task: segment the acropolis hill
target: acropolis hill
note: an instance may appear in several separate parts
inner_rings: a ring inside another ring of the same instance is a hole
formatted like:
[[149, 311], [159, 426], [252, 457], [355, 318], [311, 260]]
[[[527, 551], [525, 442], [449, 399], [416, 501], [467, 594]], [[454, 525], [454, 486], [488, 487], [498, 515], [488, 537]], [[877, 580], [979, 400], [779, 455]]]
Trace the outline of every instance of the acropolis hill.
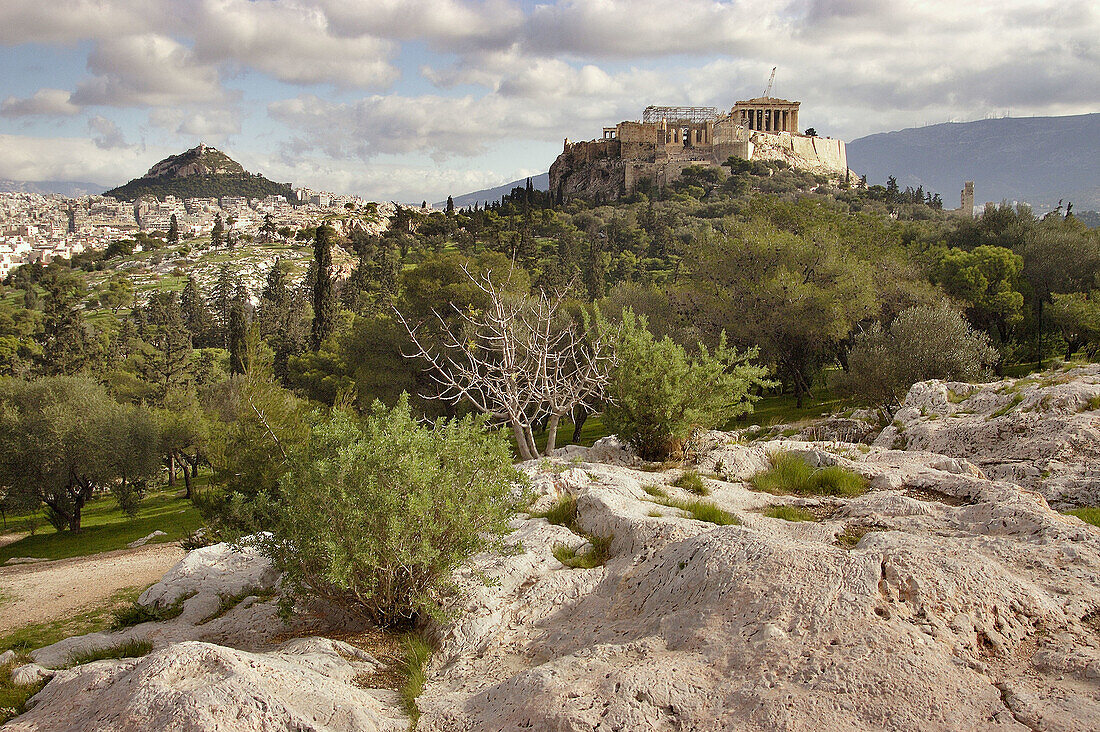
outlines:
[[585, 142], [565, 141], [564, 150], [549, 169], [549, 188], [557, 201], [566, 201], [573, 198], [608, 200], [633, 193], [640, 185], [665, 186], [679, 177], [688, 166], [720, 166], [732, 156], [750, 160], [785, 160], [793, 167], [842, 179], [848, 175], [845, 145], [841, 140], [805, 135], [799, 132], [799, 102], [767, 96], [737, 102], [727, 115], [713, 107], [646, 107], [641, 121], [623, 121], [613, 127], [604, 127], [603, 138]]

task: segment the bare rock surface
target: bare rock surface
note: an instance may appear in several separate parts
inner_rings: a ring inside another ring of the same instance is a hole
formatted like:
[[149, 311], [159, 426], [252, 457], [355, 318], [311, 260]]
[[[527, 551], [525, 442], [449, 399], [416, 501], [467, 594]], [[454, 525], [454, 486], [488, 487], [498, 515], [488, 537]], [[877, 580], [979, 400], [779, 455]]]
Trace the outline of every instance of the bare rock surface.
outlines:
[[991, 478], [1006, 480], [1041, 493], [1056, 507], [1100, 504], [1100, 364], [1064, 370], [1043, 372], [1019, 379], [1009, 379], [988, 384], [974, 384], [934, 381], [916, 383], [910, 390], [892, 425], [882, 432], [875, 445], [929, 451], [969, 459]]
[[51, 682], [33, 698], [33, 708], [4, 728], [17, 732], [42, 732], [80, 729], [122, 732], [216, 730], [345, 730], [353, 732], [395, 732], [407, 729], [408, 721], [398, 710], [396, 693], [358, 688], [354, 679], [378, 665], [373, 659], [352, 646], [327, 639], [297, 639], [272, 652], [256, 654], [201, 642], [180, 642], [139, 659], [100, 661], [56, 673]]

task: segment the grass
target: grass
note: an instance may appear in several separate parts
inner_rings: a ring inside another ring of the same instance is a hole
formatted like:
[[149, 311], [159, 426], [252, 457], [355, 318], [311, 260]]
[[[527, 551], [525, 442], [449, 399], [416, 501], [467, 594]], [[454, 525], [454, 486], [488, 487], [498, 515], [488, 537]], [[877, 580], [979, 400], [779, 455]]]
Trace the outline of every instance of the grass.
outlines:
[[545, 512], [532, 514], [532, 518], [545, 518], [549, 523], [566, 527], [575, 531], [577, 515], [577, 505], [576, 498], [570, 494], [566, 494], [559, 498], [555, 504]]
[[200, 527], [203, 521], [192, 502], [176, 497], [179, 493], [175, 488], [150, 492], [140, 506], [137, 516], [131, 519], [119, 508], [115, 499], [108, 495], [97, 497], [88, 502], [83, 513], [82, 530], [78, 533], [52, 531], [52, 527], [44, 526], [35, 534], [0, 548], [0, 564], [13, 557], [31, 557], [58, 559], [89, 555], [126, 548], [127, 544], [157, 530], [165, 531], [168, 536], [156, 538], [154, 542], [177, 541]]
[[752, 486], [758, 490], [776, 495], [794, 494], [805, 495], [855, 496], [864, 493], [867, 488], [866, 480], [857, 474], [839, 466], [830, 466], [816, 469], [811, 466], [801, 457], [792, 453], [781, 452], [771, 456], [771, 467], [752, 478]]
[[801, 409], [797, 405], [797, 398], [792, 394], [785, 394], [764, 397], [755, 403], [753, 413], [741, 416], [725, 427], [726, 430], [753, 425], [767, 426], [797, 422], [804, 419], [818, 417], [823, 413], [833, 413], [841, 411], [850, 405], [850, 401], [828, 388], [814, 389], [814, 395], [805, 397]]
[[1003, 416], [1014, 409], [1016, 407], [1023, 401], [1024, 397], [1020, 394], [1015, 394], [1010, 402], [1003, 407], [997, 410], [990, 415], [988, 419], [991, 420], [998, 417]]
[[10, 649], [22, 654], [27, 654], [36, 649], [52, 644], [69, 637], [88, 633], [108, 630], [113, 626], [114, 612], [120, 606], [132, 603], [146, 587], [134, 587], [118, 591], [102, 603], [91, 608], [52, 621], [26, 624], [0, 637], [0, 652]]
[[1084, 407], [1081, 411], [1093, 411], [1100, 410], [1100, 393], [1092, 397], [1086, 401]]
[[808, 521], [812, 522], [817, 520], [813, 513], [805, 509], [796, 506], [788, 505], [778, 505], [769, 507], [763, 511], [763, 515], [772, 518], [780, 519], [791, 522], [804, 522]]
[[[601, 414], [594, 414], [586, 418], [577, 442], [571, 440], [574, 428], [574, 424], [568, 419], [563, 419], [559, 425], [556, 441], [557, 447], [563, 447], [570, 444], [576, 444], [590, 448], [597, 440], [610, 434], [603, 424]], [[535, 435], [536, 444], [540, 452], [544, 451], [548, 439], [548, 435], [545, 431]], [[513, 452], [518, 458], [518, 451], [514, 436], [511, 437]]]
[[24, 657], [19, 657], [8, 664], [0, 666], [0, 726], [12, 718], [24, 712], [27, 700], [43, 688], [47, 681], [43, 680], [33, 685], [27, 686], [19, 686], [12, 683], [11, 678], [11, 671], [28, 660]]
[[78, 666], [100, 660], [142, 657], [149, 653], [153, 647], [152, 642], [147, 640], [128, 640], [112, 646], [71, 653], [68, 660], [70, 666]]
[[731, 525], [739, 525], [740, 521], [736, 516], [720, 508], [712, 502], [695, 499], [686, 500], [682, 499], [673, 499], [664, 504], [679, 509], [687, 513], [689, 518], [696, 520], [712, 523], [720, 526]]
[[141, 605], [135, 600], [128, 605], [115, 609], [112, 613], [114, 619], [111, 626], [111, 630], [117, 630], [147, 622], [160, 622], [172, 619], [179, 616], [183, 611], [185, 602], [197, 593], [191, 592], [180, 597], [173, 603], [163, 608], [153, 605]]
[[1074, 516], [1092, 525], [1100, 527], [1100, 508], [1096, 507], [1084, 507], [1070, 510], [1064, 512], [1065, 514]]
[[272, 599], [276, 593], [274, 589], [266, 589], [258, 587], [251, 586], [243, 588], [238, 594], [219, 594], [220, 600], [219, 607], [210, 615], [200, 621], [199, 626], [224, 616], [243, 601], [249, 597], [255, 596], [260, 601], [266, 601]]
[[710, 491], [704, 483], [699, 473], [695, 470], [685, 472], [672, 483], [673, 486], [683, 489], [700, 496], [706, 496], [710, 494]]
[[668, 493], [662, 487], [655, 485], [647, 485], [643, 486], [643, 490], [649, 495], [656, 498], [668, 498]]
[[882, 531], [882, 527], [866, 526], [848, 526], [843, 533], [837, 535], [836, 542], [838, 546], [849, 550], [855, 548], [864, 536], [869, 533], [876, 531]]
[[419, 721], [420, 713], [416, 700], [422, 692], [426, 681], [426, 667], [433, 651], [432, 647], [421, 637], [410, 634], [404, 638], [404, 657], [402, 670], [405, 680], [399, 691], [404, 709], [410, 720], [410, 729], [415, 729]]
[[565, 566], [572, 568], [590, 569], [604, 564], [608, 558], [610, 546], [613, 536], [602, 537], [586, 536], [590, 545], [589, 549], [582, 553], [577, 553], [576, 549], [560, 543], [555, 545], [552, 549], [553, 556]]

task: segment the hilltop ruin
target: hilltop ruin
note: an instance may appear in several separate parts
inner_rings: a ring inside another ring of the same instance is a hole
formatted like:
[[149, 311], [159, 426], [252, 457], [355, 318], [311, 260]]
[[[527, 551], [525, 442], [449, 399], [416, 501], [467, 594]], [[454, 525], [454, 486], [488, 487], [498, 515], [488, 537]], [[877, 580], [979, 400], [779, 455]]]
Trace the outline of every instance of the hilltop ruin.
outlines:
[[550, 191], [559, 202], [577, 198], [608, 200], [633, 193], [641, 186], [662, 187], [675, 181], [688, 166], [720, 166], [732, 156], [750, 160], [784, 160], [794, 167], [840, 179], [848, 176], [845, 143], [840, 140], [803, 134], [799, 129], [799, 102], [767, 96], [737, 102], [727, 115], [712, 107], [646, 107], [640, 121], [623, 121], [612, 127], [604, 127], [602, 138], [583, 142], [564, 141], [564, 149], [550, 168]]

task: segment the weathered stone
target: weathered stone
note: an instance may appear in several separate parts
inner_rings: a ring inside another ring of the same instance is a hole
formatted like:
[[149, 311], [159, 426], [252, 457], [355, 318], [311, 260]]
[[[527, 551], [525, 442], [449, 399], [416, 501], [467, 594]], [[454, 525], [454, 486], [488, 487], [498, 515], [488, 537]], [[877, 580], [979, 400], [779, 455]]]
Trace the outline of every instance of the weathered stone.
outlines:
[[143, 546], [153, 539], [158, 537], [167, 535], [164, 531], [156, 530], [141, 538], [127, 544], [128, 548], [137, 548]]
[[11, 672], [11, 684], [18, 686], [30, 686], [52, 677], [56, 672], [34, 663], [30, 663], [16, 668]]

